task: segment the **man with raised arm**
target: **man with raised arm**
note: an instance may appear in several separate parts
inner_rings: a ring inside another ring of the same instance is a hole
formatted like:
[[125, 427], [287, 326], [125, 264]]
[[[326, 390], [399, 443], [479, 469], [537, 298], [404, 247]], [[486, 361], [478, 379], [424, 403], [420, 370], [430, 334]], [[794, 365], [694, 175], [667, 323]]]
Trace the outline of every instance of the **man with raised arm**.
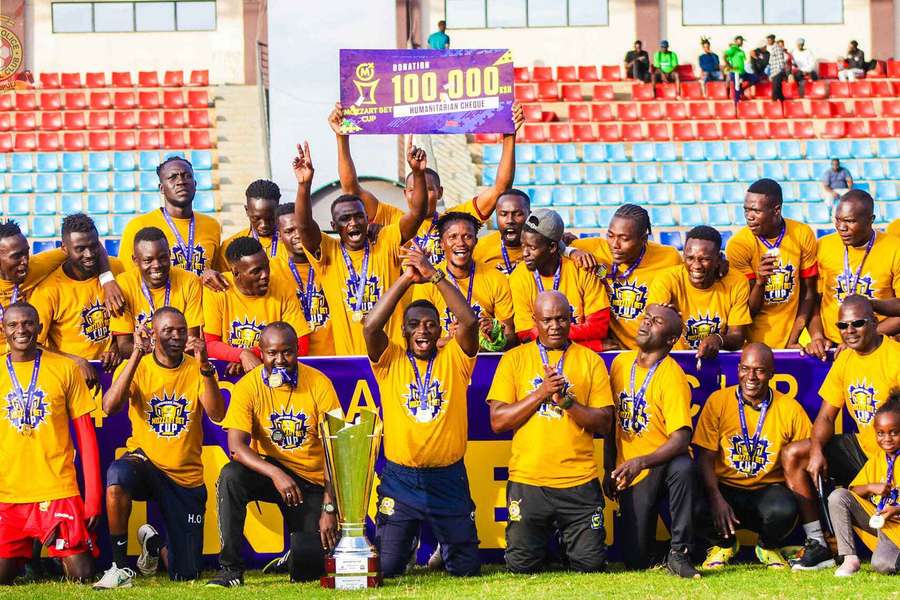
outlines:
[[527, 193], [517, 189], [510, 189], [499, 196], [496, 210], [497, 230], [480, 238], [473, 253], [473, 258], [476, 262], [498, 270], [508, 278], [522, 258], [523, 253], [521, 240], [521, 236], [525, 222], [531, 211], [530, 199]]

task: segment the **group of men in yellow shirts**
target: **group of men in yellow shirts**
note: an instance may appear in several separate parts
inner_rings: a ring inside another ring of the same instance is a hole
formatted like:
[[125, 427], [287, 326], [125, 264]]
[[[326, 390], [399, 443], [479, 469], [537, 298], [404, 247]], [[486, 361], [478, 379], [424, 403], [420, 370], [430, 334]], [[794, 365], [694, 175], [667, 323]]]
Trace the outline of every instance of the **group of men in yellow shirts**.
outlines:
[[[381, 202], [359, 184], [338, 105], [328, 119], [337, 136], [342, 195], [331, 204], [331, 236], [312, 217], [310, 189], [315, 170], [308, 145], [298, 146], [293, 168], [298, 188], [295, 203], [281, 203], [277, 185], [260, 179], [247, 189], [248, 230], [221, 242], [221, 225], [191, 208], [195, 189], [191, 164], [183, 158], [167, 159], [158, 169], [163, 207], [131, 220], [122, 238], [119, 259], [107, 257], [90, 217], [72, 214], [62, 222], [62, 248], [29, 257], [27, 241], [13, 222], [0, 225], [0, 295], [8, 362], [0, 386], [8, 405], [0, 442], [7, 455], [33, 454], [45, 476], [9, 469], [0, 475], [0, 582], [10, 582], [36, 540], [49, 545], [73, 579], [88, 579], [102, 492], [88, 389], [98, 384], [92, 360], [115, 376], [102, 401], [106, 415], [127, 409], [133, 432], [122, 455], [108, 467], [105, 498], [114, 563], [95, 586], [105, 589], [132, 585], [135, 572], [126, 566], [127, 526], [132, 500], [157, 500], [166, 525], [167, 541], [149, 524], [138, 529], [138, 570], [149, 575], [163, 562], [173, 580], [198, 578], [206, 498], [200, 459], [203, 414], [227, 430], [231, 462], [222, 470], [217, 489], [221, 571], [209, 584], [231, 588], [244, 583], [241, 539], [248, 501], [277, 502], [292, 533], [288, 568], [294, 580], [316, 579], [339, 532], [317, 427], [323, 412], [340, 407], [333, 385], [322, 373], [298, 362], [298, 356], [367, 355], [381, 392], [387, 462], [378, 490], [377, 543], [385, 576], [401, 575], [409, 562], [421, 523], [428, 522], [441, 545], [434, 559], [455, 575], [474, 575], [480, 568], [473, 504], [463, 461], [467, 437], [466, 389], [479, 351], [504, 351], [487, 398], [493, 430], [514, 432], [507, 490], [507, 567], [514, 572], [534, 572], [547, 563], [547, 542], [558, 531], [569, 566], [595, 572], [606, 566], [604, 496], [617, 499], [623, 521], [617, 532], [628, 569], [652, 565], [659, 501], [669, 500], [672, 542], [661, 560], [679, 577], [699, 577], [689, 552], [704, 540], [710, 548], [703, 567], [720, 568], [737, 553], [736, 527], [758, 531], [757, 558], [771, 568], [789, 566], [778, 548], [799, 517], [808, 539], [795, 569], [820, 568], [834, 564], [821, 530], [817, 486], [825, 472], [847, 486], [878, 449], [871, 424], [899, 377], [896, 308], [889, 299], [900, 297], [900, 238], [874, 231], [874, 202], [864, 191], [851, 190], [837, 203], [834, 233], [817, 240], [807, 225], [781, 217], [781, 186], [762, 179], [748, 187], [744, 207], [747, 223], [724, 249], [721, 233], [703, 225], [687, 233], [683, 254], [653, 242], [648, 213], [637, 205], [624, 205], [615, 212], [605, 237], [573, 239], [554, 210], [531, 208], [527, 194], [511, 188], [515, 164], [515, 133], [505, 135], [496, 183], [469, 201], [439, 214], [443, 189], [423, 150], [407, 143], [406, 212]], [[834, 345], [841, 350], [820, 392], [825, 402], [812, 425], [798, 404], [769, 387], [777, 365], [771, 349], [794, 348], [823, 361]], [[742, 351], [737, 385], [713, 393], [693, 427], [687, 376], [669, 355], [672, 349], [694, 351], [699, 367], [723, 350]], [[86, 477], [83, 502], [75, 482], [68, 420], [74, 421]], [[241, 376], [226, 408], [210, 358], [226, 361], [225, 373]], [[860, 434], [835, 436], [835, 421], [845, 405]], [[604, 437], [602, 481], [594, 457], [594, 434]], [[621, 350], [608, 372], [596, 351]], [[496, 213], [497, 231], [478, 239], [478, 231]], [[514, 106], [516, 129], [523, 121], [521, 107]]]

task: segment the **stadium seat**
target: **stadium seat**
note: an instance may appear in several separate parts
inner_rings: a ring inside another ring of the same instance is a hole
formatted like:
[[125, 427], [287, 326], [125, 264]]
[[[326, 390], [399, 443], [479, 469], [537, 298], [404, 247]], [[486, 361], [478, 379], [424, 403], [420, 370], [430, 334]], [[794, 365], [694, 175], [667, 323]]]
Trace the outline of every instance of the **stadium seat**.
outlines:
[[694, 130], [694, 126], [692, 122], [674, 122], [672, 129], [672, 139], [676, 141], [683, 141], [688, 142], [697, 138]]
[[654, 145], [651, 143], [637, 143], [632, 146], [632, 162], [650, 162], [654, 160]]
[[655, 99], [655, 90], [653, 84], [648, 84], [636, 83], [632, 85], [632, 99], [636, 101], [650, 101]]
[[58, 151], [61, 147], [59, 137], [55, 132], [53, 133], [38, 133], [37, 149], [43, 151]]
[[793, 137], [797, 139], [806, 139], [813, 138], [816, 136], [814, 127], [812, 121], [795, 121], [791, 122]]
[[527, 83], [532, 81], [531, 75], [530, 71], [528, 67], [514, 67], [514, 81], [516, 84], [521, 83]]
[[803, 222], [806, 220], [804, 213], [802, 204], [784, 204], [782, 207], [782, 213], [784, 217], [793, 220]]
[[715, 122], [699, 122], [697, 125], [697, 139], [702, 140], [719, 140], [722, 136], [719, 128], [719, 124]]
[[772, 160], [778, 158], [778, 145], [774, 142], [762, 141], [755, 144], [755, 150], [753, 154], [754, 159], [759, 160]]
[[13, 130], [18, 131], [34, 131], [37, 127], [37, 122], [35, 112], [15, 112]]
[[132, 110], [138, 107], [138, 102], [137, 95], [132, 91], [126, 91], [124, 92], [115, 92], [113, 96], [113, 104], [116, 109], [123, 110]]
[[[13, 138], [11, 134], [0, 134], [0, 152], [12, 152], [14, 148], [14, 143]], [[0, 98], [4, 97], [0, 93]]]
[[615, 100], [615, 93], [611, 84], [597, 84], [593, 86], [592, 100], [595, 102], [600, 101], [611, 101]]
[[702, 142], [688, 142], [682, 145], [683, 155], [683, 160], [688, 161], [706, 161], [705, 147]]
[[[84, 159], [82, 153], [72, 152], [62, 152], [61, 170], [64, 172], [82, 172], [84, 169]], [[91, 170], [101, 170], [92, 168]]]
[[688, 82], [682, 81], [681, 86], [681, 96], [683, 99], [694, 100], [700, 100], [704, 99], [702, 85], [699, 81], [690, 81]]
[[[88, 171], [109, 171], [111, 167], [109, 152], [90, 152], [88, 155]], [[74, 156], [78, 156], [81, 157], [81, 153]]]
[[618, 124], [614, 123], [600, 123], [598, 126], [598, 139], [609, 142], [616, 141], [620, 141], [622, 138], [620, 129]]
[[805, 162], [791, 162], [788, 166], [788, 170], [787, 179], [793, 181], [805, 181], [813, 179], [810, 164]]
[[716, 227], [727, 227], [732, 225], [731, 211], [727, 205], [722, 205], [720, 206], [709, 206], [707, 209], [707, 214], [708, 216], [706, 224]]
[[877, 119], [868, 121], [869, 135], [876, 138], [888, 138], [893, 137], [889, 121], [882, 119]]
[[[524, 145], [517, 147], [517, 162], [528, 163], [526, 162], [547, 163], [551, 163], [558, 162], [556, 152], [556, 146], [549, 144], [543, 144], [539, 145]], [[484, 146], [484, 164], [497, 164], [500, 162], [501, 150], [501, 146], [490, 146]], [[519, 158], [519, 150], [525, 148], [532, 148], [533, 156], [531, 161], [526, 161]]]
[[641, 141], [646, 139], [642, 127], [640, 123], [623, 123], [621, 130], [621, 139], [624, 141]]
[[84, 205], [82, 201], [82, 194], [62, 194], [60, 197], [60, 210], [61, 214], [65, 215], [82, 212], [84, 211]]
[[32, 211], [29, 202], [29, 197], [26, 195], [13, 195], [6, 195], [7, 200], [5, 213], [8, 215], [12, 215], [16, 216], [21, 215], [28, 215]]
[[878, 140], [877, 145], [878, 150], [877, 155], [882, 158], [895, 158], [900, 157], [900, 148], [896, 139], [888, 139], [884, 140]]
[[40, 94], [40, 109], [44, 111], [57, 111], [63, 109], [63, 96], [58, 92], [51, 92], [49, 93], [44, 93]]
[[607, 152], [606, 154], [607, 145], [603, 144], [585, 144], [583, 147], [583, 152], [584, 162], [605, 162], [607, 159]]
[[586, 208], [577, 208], [574, 212], [574, 217], [573, 224], [575, 228], [594, 228], [599, 226], [597, 218], [597, 214], [594, 210]]
[[188, 85], [193, 86], [205, 87], [209, 86], [209, 70], [191, 70], [190, 77]]
[[854, 116], [861, 118], [874, 118], [877, 117], [873, 100], [856, 100], [854, 103]]
[[828, 143], [828, 148], [829, 158], [847, 159], [851, 158], [851, 145], [849, 141], [841, 140], [836, 140]]
[[783, 160], [797, 160], [802, 158], [801, 148], [799, 142], [792, 140], [778, 142], [778, 157]]
[[717, 141], [709, 141], [704, 143], [704, 152], [706, 160], [711, 161], [720, 161], [728, 159], [728, 153], [723, 142]]
[[[661, 181], [665, 183], [681, 183], [685, 181], [684, 167], [680, 164], [664, 164], [662, 167], [662, 174]], [[689, 171], [692, 166], [696, 165], [688, 165]], [[705, 165], [701, 166], [705, 169]]]
[[630, 165], [611, 165], [610, 183], [619, 184], [629, 184], [634, 182], [634, 176], [632, 168]]
[[[760, 140], [770, 138], [768, 123], [761, 121], [749, 121], [746, 125], [746, 137], [750, 139]], [[740, 132], [740, 123], [727, 122], [723, 124], [723, 136], [727, 138], [736, 139], [740, 139], [744, 137]], [[725, 129], [733, 125], [736, 126], [735, 132], [726, 131]]]
[[[163, 93], [163, 107], [169, 109], [181, 109], [185, 107], [186, 103], [184, 95], [181, 90], [165, 90]], [[191, 91], [190, 94], [205, 94], [205, 92]], [[203, 105], [205, 108], [205, 103]]]
[[635, 168], [635, 182], [641, 184], [646, 184], [657, 183], [659, 180], [656, 164], [651, 164], [649, 165], [637, 165]]
[[159, 188], [159, 179], [155, 172], [141, 171], [139, 177], [139, 191], [146, 192], [157, 191]]
[[762, 176], [779, 182], [785, 180], [785, 174], [783, 162], [762, 162]]
[[663, 105], [659, 103], [644, 103], [640, 105], [639, 116], [640, 120], [647, 121], [657, 121], [666, 118]]
[[654, 153], [655, 157], [654, 158], [656, 162], [672, 162], [677, 160], [676, 148], [674, 144], [665, 142], [663, 143], [655, 143]]
[[615, 117], [612, 111], [612, 106], [608, 104], [595, 104], [597, 103], [591, 105], [591, 120], [596, 122], [601, 121], [612, 121]]
[[[133, 173], [129, 172], [116, 172], [114, 175], [112, 190], [116, 192], [134, 192], [136, 189], [135, 177]], [[104, 190], [96, 190], [99, 191], [106, 191]]]
[[724, 202], [724, 187], [722, 184], [714, 183], [705, 183], [700, 185], [700, 190], [699, 194], [700, 202], [706, 204], [719, 204]]
[[108, 192], [111, 188], [109, 177], [107, 173], [89, 173], [87, 187], [87, 191], [91, 193], [104, 192]]
[[[555, 145], [556, 162], [565, 163], [571, 163], [580, 162], [577, 152], [577, 148], [575, 144], [567, 144], [559, 144]], [[207, 152], [210, 157], [211, 162], [211, 153]], [[518, 150], [517, 152], [517, 161], [518, 159]], [[544, 161], [535, 161], [539, 163]]]
[[872, 158], [874, 155], [870, 141], [866, 140], [851, 140], [850, 143], [851, 146], [850, 153], [854, 158]]
[[195, 197], [193, 206], [197, 211], [205, 213], [216, 212], [216, 206], [214, 193], [210, 191], [198, 191]]
[[623, 187], [607, 186], [598, 188], [598, 203], [605, 206], [620, 206], [624, 201]]
[[63, 117], [61, 112], [55, 112], [46, 111], [41, 113], [41, 117], [39, 129], [43, 131], [57, 131], [63, 129]]
[[31, 133], [20, 133], [15, 135], [13, 148], [15, 152], [25, 152], [37, 150], [37, 139], [35, 135]]
[[804, 119], [809, 118], [809, 114], [805, 107], [805, 103], [803, 101], [795, 100], [793, 101], [785, 101], [783, 104], [784, 117], [791, 119]]
[[[856, 98], [868, 98], [873, 96], [873, 90], [872, 83], [867, 80], [856, 80], [849, 83], [850, 92], [850, 96]], [[831, 95], [834, 96], [833, 90]]]
[[726, 183], [723, 187], [723, 202], [730, 204], [742, 204], [744, 200], [746, 190], [746, 186], [740, 183]]
[[863, 164], [862, 178], [866, 180], [881, 180], [886, 178], [883, 162], [879, 161], [864, 161]]
[[641, 186], [628, 186], [623, 188], [623, 199], [625, 203], [636, 204], [641, 205], [647, 203], [647, 191], [645, 187]]
[[559, 100], [559, 92], [557, 82], [549, 81], [546, 81], [537, 83], [537, 100], [543, 101], [554, 102]]
[[752, 101], [744, 101], [737, 104], [737, 117], [741, 119], [759, 119], [763, 118], [759, 103]]
[[846, 122], [846, 137], [867, 137], [871, 135], [868, 125], [868, 121], [853, 120]]
[[145, 192], [140, 194], [140, 201], [139, 212], [144, 213], [159, 208], [160, 204], [160, 197], [158, 193]]
[[622, 77], [621, 70], [619, 65], [601, 65], [601, 81], [621, 81]]
[[162, 106], [161, 105], [158, 91], [140, 91], [138, 94], [138, 104], [140, 108], [149, 110], [158, 109]]
[[2, 112], [0, 115], [0, 131], [11, 131], [12, 127], [13, 118], [11, 113], [7, 112]]
[[130, 72], [117, 72], [115, 71], [111, 73], [111, 81], [112, 87], [134, 87], [134, 86]]
[[[52, 193], [43, 194], [39, 193], [34, 200], [34, 214], [41, 215], [55, 215], [57, 212], [56, 199], [56, 195]], [[55, 176], [54, 179], [54, 193], [55, 191]]]
[[804, 210], [806, 217], [805, 222], [812, 224], [824, 224], [831, 223], [831, 219], [828, 207], [821, 202], [804, 204]]
[[877, 181], [875, 189], [875, 199], [879, 201], [894, 201], [900, 199], [897, 193], [897, 183], [894, 181]]
[[[715, 182], [724, 183], [731, 182], [735, 180], [732, 163], [728, 162], [726, 163], [715, 163], [713, 164], [711, 181]], [[744, 164], [743, 162], [738, 164]]]
[[[572, 125], [572, 140], [576, 142], [589, 142], [596, 141], [597, 137], [591, 124], [586, 123]], [[551, 125], [551, 139], [552, 137], [553, 125]], [[560, 140], [564, 142], [568, 140]]]
[[[564, 102], [583, 102], [584, 97], [581, 91], [581, 86], [577, 84], [561, 85], [561, 100]], [[539, 94], [541, 89], [539, 84]]]
[[575, 194], [573, 188], [569, 187], [557, 187], [553, 189], [551, 197], [551, 205], [555, 207], [562, 206], [575, 206]]
[[606, 144], [606, 162], [628, 162], [628, 158], [626, 154], [624, 144]]
[[207, 129], [213, 126], [209, 117], [209, 112], [205, 109], [193, 109], [187, 111], [187, 123], [189, 128], [198, 129]]
[[736, 180], [743, 182], [752, 182], [760, 178], [759, 166], [755, 163], [737, 163], [737, 175]]
[[[485, 145], [483, 148], [483, 164], [498, 164], [500, 161], [502, 146], [496, 145]], [[517, 159], [521, 159], [518, 155], [520, 150], [523, 148], [532, 146], [519, 146], [517, 149]], [[526, 160], [521, 162], [527, 162]]]
[[682, 251], [684, 242], [682, 233], [679, 231], [661, 231], [658, 233], [659, 239], [659, 243], [666, 246], [670, 246], [675, 248], [679, 251]]
[[655, 85], [655, 97], [660, 100], [674, 100], [678, 98], [677, 87], [675, 84], [669, 84], [665, 83]]
[[34, 171], [34, 161], [32, 153], [15, 153], [11, 155], [10, 173], [26, 173]]
[[[745, 136], [743, 125], [743, 123], [739, 121], [726, 121], [722, 123], [722, 138], [727, 139], [739, 139], [752, 138], [749, 131]], [[759, 125], [765, 126], [765, 122], [758, 122]], [[766, 131], [763, 137], [768, 137], [768, 132]], [[754, 124], [754, 122], [748, 122], [748, 126]]]
[[536, 86], [529, 84], [525, 84], [523, 85], [516, 85], [514, 88], [514, 95], [516, 100], [523, 103], [534, 102], [537, 100]]
[[884, 99], [881, 104], [881, 111], [883, 116], [891, 118], [895, 118], [900, 117], [900, 100], [894, 99], [890, 100]]
[[625, 102], [617, 104], [617, 119], [620, 121], [634, 121], [638, 120], [639, 114], [638, 105], [633, 102]]
[[576, 206], [593, 206], [598, 204], [597, 189], [596, 187], [591, 187], [581, 186], [576, 189]]
[[[665, 105], [665, 118], [669, 120], [683, 120], [687, 119], [689, 115], [687, 105], [682, 102], [670, 102]], [[647, 104], [641, 106], [652, 106], [654, 104]]]
[[36, 171], [47, 173], [51, 172], [54, 173], [59, 170], [59, 162], [57, 154], [53, 153], [40, 153], [36, 155]]
[[139, 139], [136, 147], [140, 149], [155, 149], [161, 147], [161, 143], [159, 131], [152, 130], [148, 131], [139, 131]]
[[129, 193], [117, 193], [113, 195], [113, 212], [120, 214], [129, 214], [137, 212], [138, 204], [136, 195]]
[[791, 122], [784, 120], [773, 120], [768, 123], [768, 137], [774, 139], [791, 139], [793, 136], [791, 132]]
[[194, 149], [209, 149], [215, 147], [209, 131], [203, 130], [190, 130], [188, 136], [188, 147]]
[[184, 135], [184, 131], [180, 130], [167, 130], [163, 132], [163, 147], [173, 149], [183, 149], [188, 147]]
[[155, 171], [160, 162], [159, 152], [153, 151], [141, 151], [139, 154], [139, 169], [142, 171]]
[[40, 85], [41, 89], [56, 89], [60, 87], [60, 73], [48, 72], [46, 73], [40, 73], [39, 77]]
[[[109, 150], [111, 147], [110, 137], [108, 132], [90, 132], [87, 145], [90, 150], [100, 151]], [[129, 137], [132, 141], [132, 148], [134, 137], [132, 132], [115, 132], [115, 138], [116, 148], [122, 149], [126, 147]], [[73, 138], [73, 142], [77, 144], [77, 140]]]
[[37, 95], [29, 93], [15, 93], [15, 109], [18, 111], [32, 111], [39, 110], [39, 106], [37, 100]]
[[64, 127], [68, 130], [81, 130], [86, 129], [87, 125], [86, 124], [85, 113], [80, 111], [67, 111], [64, 115]]
[[845, 122], [841, 121], [827, 121], [825, 125], [825, 129], [821, 137], [830, 138], [842, 138], [846, 136]]
[[[559, 179], [559, 183], [569, 185], [577, 185], [582, 183], [583, 179], [583, 175], [581, 167], [577, 165], [562, 165], [560, 168]], [[198, 189], [212, 189], [212, 182], [210, 177], [208, 187], [200, 187], [200, 179], [201, 173], [194, 173], [198, 178]], [[209, 174], [209, 172], [204, 172], [204, 174]]]
[[728, 156], [733, 161], [746, 161], [751, 160], [751, 156], [749, 144], [744, 141], [733, 141], [728, 143]]
[[568, 118], [570, 122], [579, 121], [590, 121], [590, 109], [587, 104], [577, 103], [568, 104]]
[[104, 111], [92, 111], [88, 113], [89, 118], [88, 119], [87, 129], [92, 130], [106, 130], [110, 129], [110, 117], [108, 112]]
[[36, 216], [31, 219], [32, 222], [30, 234], [34, 237], [45, 237], [43, 238], [53, 237], [57, 234], [56, 221], [54, 217], [50, 216]]
[[707, 102], [691, 102], [689, 105], [689, 115], [691, 120], [707, 120], [713, 118], [713, 114]]
[[593, 65], [579, 65], [577, 68], [577, 80], [583, 82], [595, 82], [600, 80], [597, 68]]
[[729, 96], [729, 84], [725, 82], [711, 82], [706, 85], [706, 94], [707, 98], [715, 100], [726, 100]]
[[652, 205], [667, 205], [673, 203], [673, 198], [671, 190], [672, 186], [664, 184], [655, 184], [647, 187], [646, 196], [648, 203]]
[[33, 182], [31, 174], [13, 174], [10, 179], [9, 192], [15, 194], [28, 194], [33, 192]]
[[656, 227], [673, 227], [676, 225], [671, 209], [662, 207], [651, 207], [650, 211], [651, 217], [651, 222]]
[[163, 86], [168, 87], [180, 87], [184, 85], [184, 72], [179, 70], [177, 71], [165, 71], [163, 81]]
[[736, 113], [734, 104], [730, 102], [716, 102], [713, 104], [714, 116], [717, 119], [727, 120], [736, 118]]
[[[702, 183], [710, 181], [709, 175], [707, 169], [707, 165], [704, 163], [693, 163], [687, 165], [686, 172], [685, 181], [689, 183]], [[714, 165], [714, 172], [716, 167], [722, 166], [720, 165]], [[730, 169], [730, 165], [726, 165], [729, 169]]]
[[811, 140], [806, 142], [805, 154], [805, 158], [810, 159], [827, 159], [831, 157], [828, 145], [830, 143], [822, 140]]
[[84, 181], [82, 175], [79, 173], [64, 173], [62, 176], [62, 184], [61, 188], [64, 193], [79, 193], [84, 191]]

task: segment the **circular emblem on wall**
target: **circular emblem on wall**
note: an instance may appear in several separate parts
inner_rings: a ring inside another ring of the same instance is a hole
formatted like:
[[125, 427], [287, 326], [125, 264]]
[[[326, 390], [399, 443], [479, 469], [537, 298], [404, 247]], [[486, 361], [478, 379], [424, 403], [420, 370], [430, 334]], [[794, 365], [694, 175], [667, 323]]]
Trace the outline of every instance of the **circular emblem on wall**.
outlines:
[[15, 21], [7, 16], [0, 16], [0, 81], [5, 80], [16, 75], [22, 66], [24, 54], [22, 42], [14, 31]]

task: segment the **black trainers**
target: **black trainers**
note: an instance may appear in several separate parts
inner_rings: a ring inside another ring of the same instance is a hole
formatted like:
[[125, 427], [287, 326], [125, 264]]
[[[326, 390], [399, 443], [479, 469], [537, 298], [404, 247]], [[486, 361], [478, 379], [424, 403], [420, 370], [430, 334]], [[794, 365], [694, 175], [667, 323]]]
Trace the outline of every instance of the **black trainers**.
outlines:
[[809, 538], [805, 542], [802, 554], [798, 560], [792, 562], [792, 569], [800, 571], [809, 570], [818, 570], [833, 567], [835, 566], [835, 561], [829, 548], [823, 545], [816, 540]]
[[666, 562], [666, 566], [669, 572], [682, 578], [696, 579], [701, 577], [700, 572], [691, 564], [689, 554], [685, 551], [681, 551], [673, 549], [669, 551]]
[[291, 552], [290, 549], [282, 555], [272, 560], [265, 565], [262, 570], [262, 574], [279, 573], [288, 573], [288, 563]]
[[243, 573], [235, 571], [220, 570], [214, 578], [207, 582], [206, 587], [234, 588], [243, 585]]

